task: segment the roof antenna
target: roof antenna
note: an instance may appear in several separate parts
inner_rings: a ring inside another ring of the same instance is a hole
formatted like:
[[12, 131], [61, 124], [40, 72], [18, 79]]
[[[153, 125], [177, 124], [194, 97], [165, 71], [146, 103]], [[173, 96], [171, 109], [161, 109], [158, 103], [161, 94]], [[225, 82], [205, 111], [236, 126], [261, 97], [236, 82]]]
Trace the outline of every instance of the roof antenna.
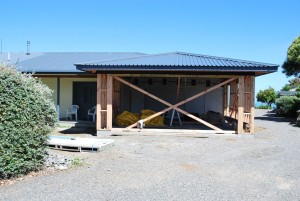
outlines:
[[26, 55], [30, 55], [30, 41], [27, 41], [27, 51]]

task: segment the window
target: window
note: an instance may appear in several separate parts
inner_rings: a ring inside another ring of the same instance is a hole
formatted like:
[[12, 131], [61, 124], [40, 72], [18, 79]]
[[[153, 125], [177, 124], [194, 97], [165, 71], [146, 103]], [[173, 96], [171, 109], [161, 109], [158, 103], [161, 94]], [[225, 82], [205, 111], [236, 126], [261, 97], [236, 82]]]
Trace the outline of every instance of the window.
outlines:
[[194, 79], [192, 80], [191, 81], [191, 86], [196, 86], [196, 80]]
[[164, 78], [162, 80], [162, 85], [167, 85], [167, 80], [168, 79]]

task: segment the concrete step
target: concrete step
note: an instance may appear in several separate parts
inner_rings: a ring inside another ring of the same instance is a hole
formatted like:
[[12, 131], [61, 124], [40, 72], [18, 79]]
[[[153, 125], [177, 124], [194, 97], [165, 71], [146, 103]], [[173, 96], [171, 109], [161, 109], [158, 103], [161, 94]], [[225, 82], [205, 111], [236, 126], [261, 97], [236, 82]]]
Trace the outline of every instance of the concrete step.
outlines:
[[78, 128], [96, 128], [96, 123], [91, 121], [59, 121], [58, 126], [60, 128], [69, 128], [73, 127]]

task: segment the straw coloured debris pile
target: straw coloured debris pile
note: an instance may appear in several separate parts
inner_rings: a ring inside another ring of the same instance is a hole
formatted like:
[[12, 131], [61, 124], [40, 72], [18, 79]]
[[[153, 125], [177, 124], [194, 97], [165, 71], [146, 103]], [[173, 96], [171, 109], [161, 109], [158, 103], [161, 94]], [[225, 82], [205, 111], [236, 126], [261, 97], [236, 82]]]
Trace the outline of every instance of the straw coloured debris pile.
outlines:
[[[164, 126], [163, 120], [164, 120], [162, 116], [156, 116], [158, 117], [152, 118], [152, 119], [145, 122], [146, 127], [147, 126], [151, 126], [162, 127]], [[151, 110], [145, 109], [147, 110], [142, 110], [141, 113], [141, 119], [144, 119], [156, 113], [158, 112], [156, 112]]]
[[140, 119], [140, 115], [135, 113], [131, 113], [127, 111], [124, 111], [123, 113], [117, 116], [115, 122], [116, 120], [116, 125], [121, 126], [128, 126], [135, 123]]
[[[121, 114], [116, 117], [116, 124], [119, 126], [128, 126], [133, 124], [142, 119], [144, 119], [156, 113], [157, 112], [147, 109], [141, 111], [141, 114], [131, 113], [127, 111], [125, 111]], [[145, 122], [145, 125], [148, 126], [163, 127], [164, 125], [163, 120], [164, 120], [162, 116], [158, 116], [154, 118]]]

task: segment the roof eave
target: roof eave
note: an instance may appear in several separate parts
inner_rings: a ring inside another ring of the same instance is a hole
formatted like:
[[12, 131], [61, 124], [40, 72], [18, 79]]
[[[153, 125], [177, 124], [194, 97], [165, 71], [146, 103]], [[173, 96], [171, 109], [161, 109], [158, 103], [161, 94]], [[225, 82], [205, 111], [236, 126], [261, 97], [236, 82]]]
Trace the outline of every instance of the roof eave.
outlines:
[[273, 73], [278, 71], [279, 66], [249, 67], [236, 67], [230, 66], [232, 67], [221, 66], [215, 67], [217, 66], [115, 66], [83, 65], [77, 64], [75, 69], [88, 72], [91, 71], [110, 73], [118, 72], [119, 73], [135, 72], [144, 73], [162, 72], [168, 73], [172, 72], [191, 73], [199, 73], [203, 72], [212, 73], [238, 73], [249, 73], [251, 72], [257, 74], [257, 75]]

